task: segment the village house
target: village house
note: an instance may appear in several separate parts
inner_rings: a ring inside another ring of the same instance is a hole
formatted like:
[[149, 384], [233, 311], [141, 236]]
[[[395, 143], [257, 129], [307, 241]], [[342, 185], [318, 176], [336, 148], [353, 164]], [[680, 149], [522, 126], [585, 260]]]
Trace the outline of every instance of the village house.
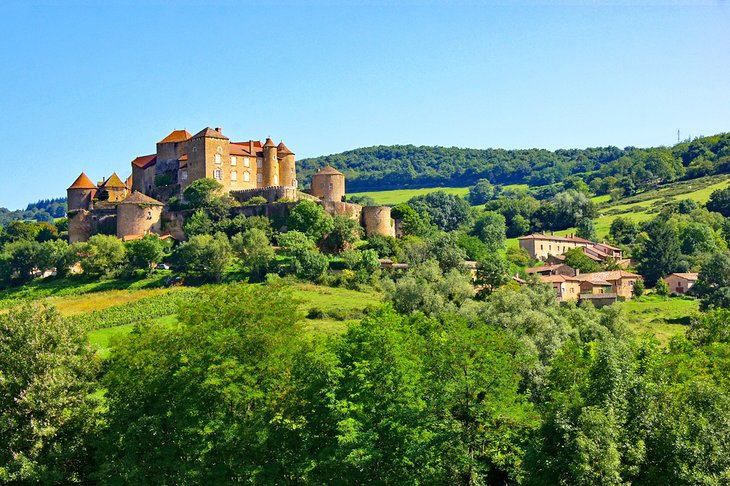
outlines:
[[561, 255], [573, 248], [582, 247], [593, 245], [593, 242], [573, 235], [565, 236], [566, 237], [536, 233], [518, 238], [520, 247], [525, 249], [531, 257], [544, 261], [551, 255]]
[[559, 275], [569, 276], [571, 277], [576, 276], [579, 272], [579, 270], [573, 268], [568, 265], [561, 263], [558, 264], [546, 265], [536, 267], [528, 268], [524, 271], [529, 275], [542, 275], [540, 276]]
[[577, 273], [573, 276], [554, 273], [546, 275], [534, 272], [540, 276], [540, 281], [551, 284], [555, 290], [559, 301], [576, 300], [590, 300], [597, 306], [607, 305], [621, 299], [631, 299], [634, 295], [633, 289], [636, 282], [641, 276], [621, 270], [612, 271], [588, 273], [584, 274]]
[[574, 300], [578, 300], [581, 292], [580, 286], [580, 282], [573, 277], [556, 274], [552, 275], [540, 276], [540, 281], [550, 284], [553, 288], [555, 290], [558, 301], [562, 302]]
[[685, 294], [689, 289], [693, 287], [698, 279], [698, 273], [673, 273], [668, 276], [665, 279], [669, 287], [670, 291], [679, 294]]

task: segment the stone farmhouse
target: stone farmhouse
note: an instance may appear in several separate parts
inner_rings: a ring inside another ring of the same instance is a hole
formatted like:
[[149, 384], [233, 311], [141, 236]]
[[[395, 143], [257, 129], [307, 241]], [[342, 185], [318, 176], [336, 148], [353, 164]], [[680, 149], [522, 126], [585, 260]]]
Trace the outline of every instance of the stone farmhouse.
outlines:
[[556, 265], [563, 263], [565, 259], [564, 255], [569, 249], [580, 248], [591, 259], [600, 263], [609, 260], [617, 261], [624, 268], [628, 266], [629, 261], [624, 259], [622, 249], [603, 242], [597, 243], [572, 235], [560, 236], [537, 233], [518, 238], [520, 247], [525, 249], [530, 257]]
[[[556, 296], [559, 301], [582, 300], [590, 300], [597, 306], [607, 305], [621, 299], [630, 299], [634, 297], [634, 287], [637, 281], [642, 276], [622, 270], [587, 273], [583, 274], [573, 269], [573, 276], [564, 268], [556, 269], [552, 266], [529, 268], [528, 272], [539, 276], [540, 281], [551, 284], [556, 292]], [[547, 268], [546, 272], [536, 272], [541, 268]], [[561, 266], [570, 269], [566, 264]]]
[[[181, 227], [188, 214], [183, 211], [171, 211], [166, 202], [173, 198], [181, 199], [186, 188], [194, 181], [205, 178], [215, 179], [223, 186], [223, 190], [242, 204], [258, 196], [266, 199], [267, 204], [250, 207], [233, 208], [246, 215], [281, 215], [282, 211], [287, 212], [302, 196], [297, 178], [295, 155], [282, 141], [277, 145], [269, 137], [263, 142], [256, 140], [233, 142], [218, 129], [207, 127], [194, 135], [184, 130], [174, 130], [156, 144], [156, 153], [136, 157], [131, 163], [132, 174], [124, 181], [115, 173], [95, 184], [84, 172], [67, 189], [70, 242], [86, 241], [93, 233], [113, 234], [120, 238], [127, 239], [150, 233], [170, 233], [177, 238], [184, 238]], [[328, 165], [313, 176], [309, 198], [316, 199], [331, 215], [345, 215], [359, 221], [368, 235], [375, 233], [395, 237], [394, 223], [388, 206], [363, 206], [345, 202], [345, 175]], [[290, 204], [273, 204], [284, 200]]]
[[695, 285], [698, 279], [698, 273], [673, 273], [665, 278], [671, 292], [679, 294], [684, 294]]

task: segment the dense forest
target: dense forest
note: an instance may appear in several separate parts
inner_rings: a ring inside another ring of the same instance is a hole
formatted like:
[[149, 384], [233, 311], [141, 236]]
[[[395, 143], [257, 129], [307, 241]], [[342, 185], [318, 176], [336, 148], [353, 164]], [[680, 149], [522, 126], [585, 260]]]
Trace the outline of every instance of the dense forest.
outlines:
[[18, 210], [12, 211], [5, 208], [0, 208], [0, 226], [6, 225], [12, 221], [32, 220], [51, 223], [57, 218], [65, 217], [66, 211], [66, 198], [45, 199], [34, 203], [29, 203], [25, 210]]
[[627, 147], [622, 149], [614, 146], [582, 149], [561, 149], [554, 151], [539, 149], [512, 150], [496, 149], [472, 149], [405, 145], [368, 147], [331, 155], [299, 160], [302, 179], [306, 185], [314, 171], [328, 164], [347, 174], [348, 192], [425, 187], [450, 186], [469, 186], [479, 179], [487, 179], [494, 184], [526, 183], [537, 186], [553, 184], [571, 175], [577, 175], [604, 194], [617, 187], [638, 190], [645, 186], [685, 178], [693, 178], [714, 173], [730, 172], [730, 132], [686, 141], [671, 147], [643, 148]]

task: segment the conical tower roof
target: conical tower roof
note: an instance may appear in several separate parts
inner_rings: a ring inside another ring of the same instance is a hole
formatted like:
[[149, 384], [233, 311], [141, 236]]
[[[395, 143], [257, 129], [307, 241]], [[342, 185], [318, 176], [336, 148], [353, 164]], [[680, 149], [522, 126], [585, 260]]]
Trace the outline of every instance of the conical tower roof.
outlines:
[[83, 171], [74, 182], [68, 189], [96, 189], [97, 186], [92, 182]]
[[273, 141], [272, 141], [270, 137], [268, 137], [265, 142], [264, 147], [274, 147], [276, 146]]
[[277, 154], [282, 155], [294, 155], [294, 153], [290, 151], [283, 141], [277, 146]]
[[138, 191], [134, 191], [131, 195], [118, 203], [121, 204], [143, 204], [160, 206], [164, 206], [163, 203], [148, 196]]
[[315, 175], [345, 175], [339, 171], [335, 169], [332, 166], [328, 165], [318, 171]]
[[126, 186], [124, 182], [118, 176], [115, 171], [100, 187], [109, 188], [125, 188]]

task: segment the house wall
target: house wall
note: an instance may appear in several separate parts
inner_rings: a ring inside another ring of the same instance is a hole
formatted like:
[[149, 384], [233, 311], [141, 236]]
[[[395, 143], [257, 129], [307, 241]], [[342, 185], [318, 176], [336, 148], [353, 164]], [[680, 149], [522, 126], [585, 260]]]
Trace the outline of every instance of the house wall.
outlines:
[[588, 246], [583, 243], [562, 241], [547, 238], [545, 239], [531, 239], [519, 240], [520, 246], [526, 250], [530, 256], [544, 261], [551, 255], [560, 255], [571, 249], [579, 247], [583, 247]]
[[696, 282], [674, 275], [669, 275], [665, 280], [669, 286], [670, 292], [675, 292], [679, 294], [683, 294], [687, 292]]

